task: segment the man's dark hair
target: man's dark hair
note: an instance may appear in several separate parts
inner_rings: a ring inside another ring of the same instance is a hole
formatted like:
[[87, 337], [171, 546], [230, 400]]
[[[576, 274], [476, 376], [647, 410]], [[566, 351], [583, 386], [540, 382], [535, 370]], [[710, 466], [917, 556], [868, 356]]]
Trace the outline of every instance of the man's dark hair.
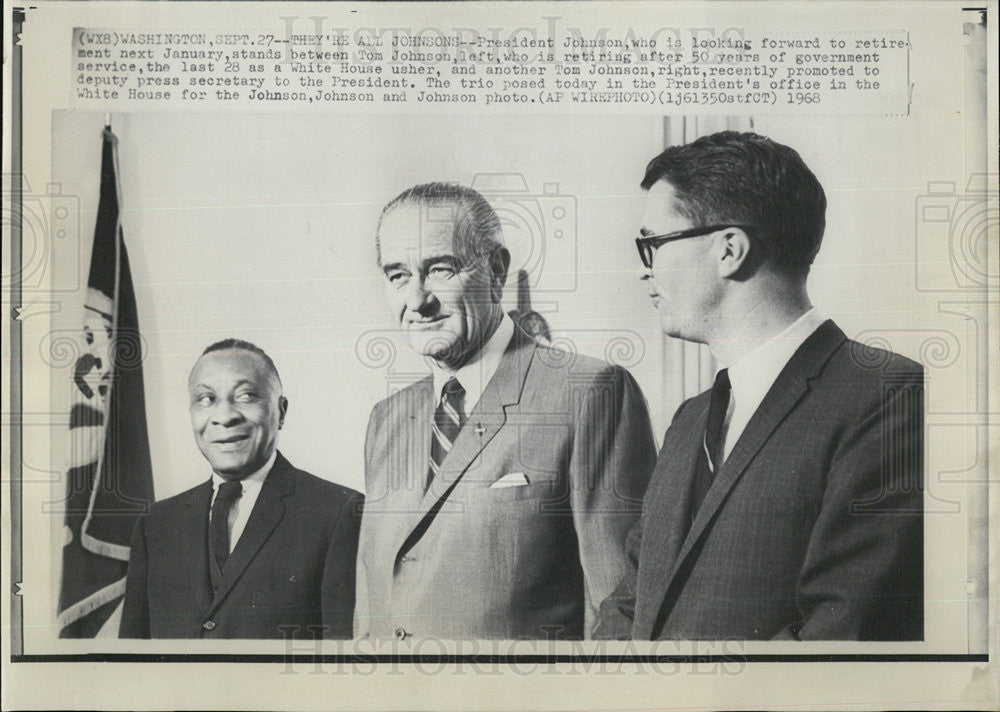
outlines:
[[228, 350], [241, 350], [253, 353], [261, 357], [270, 373], [275, 377], [280, 385], [281, 381], [278, 371], [273, 361], [266, 352], [254, 343], [239, 339], [233, 338], [226, 338], [212, 344], [205, 348], [201, 355], [203, 356], [210, 353]]
[[822, 186], [795, 150], [757, 134], [724, 131], [697, 139], [692, 143], [669, 147], [648, 164], [641, 186], [646, 190], [662, 179], [675, 190], [676, 210], [693, 222], [694, 226], [730, 223], [754, 226], [751, 241], [761, 244], [770, 263], [789, 274], [804, 277], [819, 250], [825, 229], [826, 198]]
[[380, 236], [383, 222], [388, 214], [401, 205], [413, 205], [429, 208], [426, 215], [427, 221], [438, 221], [449, 220], [453, 226], [453, 246], [457, 254], [467, 259], [484, 262], [499, 248], [503, 247], [502, 227], [499, 218], [489, 202], [476, 190], [454, 183], [434, 182], [415, 186], [403, 192], [385, 206], [380, 216], [376, 236], [377, 259], [381, 265]]

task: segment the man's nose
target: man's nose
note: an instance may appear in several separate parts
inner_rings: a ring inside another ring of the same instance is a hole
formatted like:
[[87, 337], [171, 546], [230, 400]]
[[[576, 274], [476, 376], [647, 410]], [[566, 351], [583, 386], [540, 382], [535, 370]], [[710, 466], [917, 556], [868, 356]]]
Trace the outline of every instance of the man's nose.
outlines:
[[243, 417], [242, 413], [228, 401], [221, 400], [213, 411], [211, 420], [213, 424], [224, 426], [231, 426], [239, 422]]
[[651, 269], [641, 265], [637, 272], [637, 278], [641, 281], [645, 281], [652, 278], [652, 273]]
[[406, 288], [406, 308], [411, 311], [420, 312], [425, 311], [434, 298], [432, 293], [427, 287], [425, 279], [421, 277], [414, 277], [409, 282]]

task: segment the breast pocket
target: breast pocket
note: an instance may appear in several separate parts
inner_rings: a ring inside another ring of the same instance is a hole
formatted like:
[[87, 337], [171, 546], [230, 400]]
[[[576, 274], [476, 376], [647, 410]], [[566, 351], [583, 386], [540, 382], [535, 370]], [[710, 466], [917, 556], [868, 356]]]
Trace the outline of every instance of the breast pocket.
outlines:
[[559, 493], [559, 483], [557, 475], [553, 473], [523, 473], [526, 482], [514, 484], [502, 484], [504, 478], [489, 484], [485, 484], [467, 489], [465, 495], [471, 506], [488, 506], [493, 503], [500, 503], [530, 500], [546, 500], [556, 498]]
[[254, 581], [250, 586], [251, 598], [251, 607], [255, 609], [265, 609], [286, 608], [295, 604], [309, 583], [302, 574], [290, 571], [274, 571], [268, 576]]
[[251, 592], [251, 609], [263, 610], [272, 608], [275, 597], [273, 589], [253, 589]]

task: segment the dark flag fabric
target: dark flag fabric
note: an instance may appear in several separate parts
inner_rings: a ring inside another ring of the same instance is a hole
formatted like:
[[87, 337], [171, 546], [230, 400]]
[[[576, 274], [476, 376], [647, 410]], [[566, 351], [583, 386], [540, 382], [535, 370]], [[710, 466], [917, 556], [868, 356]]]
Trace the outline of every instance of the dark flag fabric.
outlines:
[[68, 466], [61, 586], [57, 615], [61, 638], [94, 638], [118, 607], [123, 597], [131, 534], [136, 521], [153, 500], [153, 486], [144, 398], [141, 345], [135, 298], [120, 220], [117, 172], [116, 138], [108, 126], [103, 133], [100, 195], [78, 353], [73, 370], [68, 446]]

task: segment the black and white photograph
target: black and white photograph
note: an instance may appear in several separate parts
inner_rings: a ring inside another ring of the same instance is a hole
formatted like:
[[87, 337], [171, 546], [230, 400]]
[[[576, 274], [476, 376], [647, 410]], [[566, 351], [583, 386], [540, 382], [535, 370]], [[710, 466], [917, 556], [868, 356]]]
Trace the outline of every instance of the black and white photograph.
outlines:
[[[5, 8], [4, 211], [4, 450], [4, 644], [5, 708], [352, 709], [990, 709], [998, 699], [995, 574], [995, 452], [997, 233], [996, 5], [816, 3], [815, 16], [794, 17], [784, 3], [241, 3], [169, 3], [112, 2]], [[77, 681], [86, 696], [53, 688], [54, 675]]]

